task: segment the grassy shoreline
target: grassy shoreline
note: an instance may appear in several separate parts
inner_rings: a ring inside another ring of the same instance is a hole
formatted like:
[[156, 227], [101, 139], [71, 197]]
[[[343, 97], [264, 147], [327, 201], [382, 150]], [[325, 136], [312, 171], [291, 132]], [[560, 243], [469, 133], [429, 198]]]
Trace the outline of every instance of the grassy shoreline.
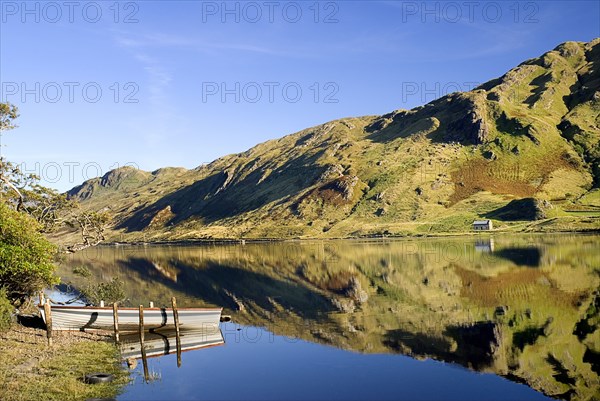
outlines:
[[[54, 346], [48, 347], [45, 330], [26, 327], [14, 323], [9, 330], [0, 334], [0, 399], [4, 401], [60, 401], [81, 400], [93, 398], [114, 398], [128, 381], [128, 373], [121, 368], [118, 348], [108, 341], [110, 337], [95, 334], [79, 332], [54, 332]], [[88, 374], [96, 372], [111, 373], [115, 379], [111, 384], [85, 384], [82, 379]]]
[[104, 241], [96, 246], [102, 247], [152, 245], [158, 246], [163, 245], [189, 246], [198, 245], [226, 245], [264, 243], [292, 242], [302, 241], [300, 242], [322, 241], [355, 240], [359, 241], [366, 240], [384, 240], [430, 238], [465, 237], [477, 237], [493, 235], [514, 234], [575, 234], [588, 235], [600, 234], [600, 226], [599, 228], [572, 230], [521, 230], [499, 229], [484, 231], [449, 232], [429, 233], [378, 234], [358, 236], [334, 237], [308, 237], [286, 238], [203, 238], [171, 239], [151, 238], [144, 240]]

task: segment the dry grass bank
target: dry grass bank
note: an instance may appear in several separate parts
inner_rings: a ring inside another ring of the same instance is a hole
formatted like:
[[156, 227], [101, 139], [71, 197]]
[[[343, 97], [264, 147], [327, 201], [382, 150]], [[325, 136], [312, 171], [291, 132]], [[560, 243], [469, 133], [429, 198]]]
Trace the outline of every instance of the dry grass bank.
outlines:
[[[119, 390], [127, 381], [127, 374], [122, 369], [119, 363], [118, 351], [114, 345], [107, 341], [108, 337], [92, 334], [76, 332], [54, 332], [54, 346], [48, 347], [45, 331], [14, 324], [9, 331], [0, 334], [0, 401], [56, 401], [82, 400], [93, 398], [111, 398], [116, 396]], [[96, 372], [112, 373], [116, 378], [112, 384], [85, 384], [82, 380], [86, 374]]]

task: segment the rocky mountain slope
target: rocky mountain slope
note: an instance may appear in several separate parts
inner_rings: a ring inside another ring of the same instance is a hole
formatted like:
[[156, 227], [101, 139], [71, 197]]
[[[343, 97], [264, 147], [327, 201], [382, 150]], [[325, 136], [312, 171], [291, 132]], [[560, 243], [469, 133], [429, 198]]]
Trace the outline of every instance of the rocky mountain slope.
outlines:
[[471, 222], [478, 218], [492, 218], [499, 230], [600, 230], [600, 58], [600, 38], [588, 43], [567, 42], [539, 57], [524, 62], [501, 77], [490, 81], [469, 92], [453, 93], [411, 110], [398, 110], [384, 115], [341, 119], [258, 145], [243, 153], [226, 156], [195, 169], [165, 168], [150, 173], [129, 168], [114, 169], [103, 177], [89, 180], [69, 191], [69, 197], [80, 200], [83, 208], [112, 210], [116, 221], [109, 238], [131, 240], [209, 238], [306, 238], [381, 235], [429, 234], [469, 231]]

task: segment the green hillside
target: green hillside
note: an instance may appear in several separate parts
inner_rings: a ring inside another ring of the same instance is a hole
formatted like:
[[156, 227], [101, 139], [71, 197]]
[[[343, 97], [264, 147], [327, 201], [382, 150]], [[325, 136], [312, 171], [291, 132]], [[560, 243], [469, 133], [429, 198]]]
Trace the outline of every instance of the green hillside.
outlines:
[[492, 218], [496, 229], [504, 231], [581, 231], [600, 229], [600, 89], [600, 38], [589, 43], [567, 42], [540, 57], [526, 61], [499, 78], [492, 80], [469, 92], [453, 93], [411, 110], [398, 110], [384, 115], [341, 119], [258, 145], [243, 153], [226, 156], [192, 170], [168, 168], [148, 173], [128, 167], [115, 170], [72, 189], [68, 196], [80, 200], [84, 208], [111, 210], [115, 216], [115, 225], [108, 235], [111, 240], [180, 240], [202, 238], [322, 238], [382, 235], [425, 235], [468, 232], [473, 219]]

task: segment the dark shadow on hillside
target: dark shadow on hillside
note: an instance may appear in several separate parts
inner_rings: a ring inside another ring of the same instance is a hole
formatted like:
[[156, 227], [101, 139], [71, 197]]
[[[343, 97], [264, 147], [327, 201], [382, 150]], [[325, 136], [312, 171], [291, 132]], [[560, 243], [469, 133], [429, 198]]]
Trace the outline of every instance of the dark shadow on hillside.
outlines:
[[239, 309], [239, 301], [247, 309], [252, 309], [258, 307], [261, 311], [276, 312], [278, 305], [305, 318], [313, 319], [335, 310], [328, 298], [296, 283], [276, 279], [263, 274], [234, 267], [210, 262], [201, 267], [195, 267], [180, 261], [173, 263], [177, 270], [176, 279], [160, 274], [149, 260], [141, 258], [132, 258], [127, 261], [121, 263], [126, 269], [136, 272], [149, 282], [158, 283], [168, 288], [202, 300], [213, 305], [219, 305], [234, 310]]
[[586, 60], [590, 63], [590, 67], [585, 69], [578, 76], [578, 81], [569, 88], [569, 94], [563, 97], [566, 106], [571, 110], [578, 105], [585, 102], [593, 100], [595, 94], [600, 88], [600, 42], [586, 52]]
[[583, 358], [583, 362], [588, 363], [591, 365], [591, 369], [598, 375], [600, 375], [600, 353], [594, 351], [588, 348], [587, 347]]
[[500, 115], [496, 120], [496, 127], [498, 131], [504, 133], [508, 134], [512, 136], [526, 136], [529, 132], [528, 126], [524, 126], [520, 120], [516, 118], [509, 118], [503, 110]]
[[141, 230], [148, 226], [156, 214], [170, 206], [171, 213], [175, 215], [165, 224], [176, 224], [192, 217], [201, 220], [207, 224], [221, 219], [231, 217], [257, 209], [269, 203], [287, 198], [298, 194], [310, 187], [324, 173], [326, 167], [317, 165], [317, 161], [321, 156], [324, 150], [312, 155], [304, 155], [291, 160], [274, 170], [264, 180], [265, 172], [262, 168], [251, 171], [243, 178], [239, 179], [251, 166], [247, 165], [239, 171], [233, 172], [220, 172], [200, 180], [186, 187], [167, 195], [155, 202], [138, 210], [116, 227], [120, 229], [125, 229], [129, 232]]
[[548, 89], [548, 85], [552, 80], [552, 73], [547, 73], [537, 77], [531, 81], [530, 85], [536, 86], [531, 92], [533, 93], [523, 102], [531, 107], [535, 106], [534, 105]]
[[539, 267], [541, 263], [542, 252], [539, 248], [531, 246], [533, 247], [515, 247], [505, 248], [495, 251], [494, 255], [511, 261], [519, 266], [535, 267]]
[[382, 116], [364, 129], [370, 134], [367, 138], [375, 142], [387, 143], [399, 138], [403, 138], [415, 135], [423, 135], [435, 143], [452, 143], [457, 142], [463, 145], [481, 144], [488, 140], [488, 128], [485, 114], [482, 109], [485, 105], [485, 100], [470, 92], [454, 92], [439, 98], [419, 107], [409, 110], [392, 113]]
[[411, 110], [388, 114], [381, 117], [364, 129], [371, 134], [366, 138], [374, 142], [387, 143], [399, 138], [404, 138], [416, 135], [423, 135], [435, 143], [443, 143], [458, 142], [464, 145], [477, 144], [482, 141], [482, 127], [478, 118], [473, 101], [458, 93], [454, 93], [442, 97], [422, 106]]
[[538, 200], [534, 198], [524, 198], [522, 199], [516, 199], [511, 201], [506, 205], [484, 214], [483, 217], [490, 219], [505, 221], [531, 221], [540, 219], [545, 217], [543, 210], [541, 208]]
[[404, 111], [383, 115], [365, 128], [368, 133], [367, 139], [380, 143], [388, 143], [398, 138], [406, 138], [431, 128], [432, 123], [429, 119], [429, 110], [424, 110], [420, 109], [415, 113]]

